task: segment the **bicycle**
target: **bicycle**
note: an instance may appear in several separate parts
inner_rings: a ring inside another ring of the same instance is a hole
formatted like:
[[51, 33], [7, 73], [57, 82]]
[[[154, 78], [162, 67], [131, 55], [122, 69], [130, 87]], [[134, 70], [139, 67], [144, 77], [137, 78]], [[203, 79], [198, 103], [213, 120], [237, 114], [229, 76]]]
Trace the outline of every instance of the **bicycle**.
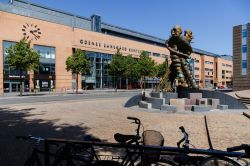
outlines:
[[[133, 123], [137, 124], [136, 133], [135, 135], [129, 135], [117, 133], [114, 136], [115, 140], [119, 143], [125, 145], [126, 149], [125, 155], [121, 163], [109, 161], [99, 161], [99, 164], [112, 162], [113, 165], [129, 166], [133, 166], [138, 165], [138, 166], [163, 165], [173, 165], [175, 166], [175, 163], [170, 160], [167, 160], [160, 158], [160, 151], [158, 150], [143, 150], [143, 148], [139, 145], [142, 145], [163, 146], [164, 142], [164, 138], [160, 132], [153, 130], [148, 130], [144, 131], [144, 128], [139, 119], [134, 117], [127, 117], [127, 119], [134, 121], [131, 123]], [[140, 128], [142, 125], [143, 129], [142, 138], [140, 135]], [[129, 148], [129, 145], [135, 145], [134, 149]]]
[[230, 158], [222, 156], [218, 156], [216, 157], [212, 156], [205, 159], [201, 164], [203, 166], [209, 166], [214, 165], [218, 166], [222, 165], [235, 166], [245, 166], [249, 165], [248, 161], [243, 159], [244, 158], [250, 158], [250, 144], [241, 144], [243, 145], [231, 147], [227, 148], [227, 152], [231, 152], [243, 150], [246, 151], [237, 157], [235, 158]]
[[[65, 166], [84, 165], [89, 165], [93, 160], [93, 150], [91, 146], [81, 145], [76, 145], [69, 143], [65, 144], [67, 145], [61, 147], [53, 153], [49, 153], [49, 155], [54, 157], [55, 158], [52, 163], [51, 166], [62, 166], [67, 165]], [[40, 159], [39, 155], [41, 154], [45, 155], [45, 151], [38, 148], [42, 141], [43, 143], [46, 139], [39, 137], [35, 137], [30, 135], [28, 136], [16, 136], [17, 139], [27, 140], [35, 142], [32, 151], [31, 155], [29, 156], [25, 162], [24, 166], [43, 166], [43, 160]], [[55, 143], [52, 143], [58, 147], [59, 145]]]
[[24, 166], [40, 166], [44, 165], [41, 163], [43, 163], [39, 156], [39, 154], [45, 154], [45, 152], [39, 149], [39, 147], [40, 143], [45, 141], [46, 140], [40, 137], [34, 137], [30, 135], [28, 136], [16, 136], [17, 140], [18, 139], [33, 141], [35, 142], [33, 148], [31, 155], [29, 156], [25, 162]]
[[[174, 156], [174, 161], [178, 163], [180, 165], [187, 165], [208, 166], [225, 166], [223, 165], [232, 166], [239, 166], [248, 165], [248, 161], [242, 159], [245, 158], [249, 158], [250, 156], [250, 145], [248, 144], [243, 144], [240, 146], [238, 146], [227, 148], [227, 152], [219, 150], [206, 150], [200, 149], [195, 152], [197, 153], [201, 153], [207, 155], [205, 156], [192, 156], [186, 155], [194, 150], [189, 150], [189, 142], [188, 135], [185, 130], [183, 126], [181, 126], [180, 129], [184, 136], [177, 144], [177, 147], [180, 148], [181, 143], [184, 142], [183, 146], [183, 152], [175, 157]], [[238, 150], [243, 150], [246, 152], [244, 153], [237, 153], [239, 154], [231, 153], [226, 153], [229, 152], [240, 151]], [[233, 158], [227, 157], [229, 156], [229, 155], [235, 157]]]
[[[218, 166], [223, 165], [238, 166], [243, 164], [238, 162], [238, 159], [249, 157], [250, 151], [248, 146], [244, 146], [245, 153], [235, 152], [228, 152], [231, 151], [240, 150], [240, 148], [231, 150], [229, 147], [228, 151], [200, 149], [195, 149], [189, 148], [190, 141], [188, 135], [183, 126], [180, 127], [180, 129], [183, 134], [183, 138], [177, 142], [177, 147], [172, 147], [162, 146], [164, 141], [163, 136], [159, 132], [151, 130], [147, 130], [142, 132], [142, 138], [140, 134], [141, 121], [137, 118], [131, 117], [126, 117], [130, 120], [134, 120], [131, 122], [137, 124], [136, 134], [132, 135], [126, 135], [117, 133], [113, 136], [118, 143], [119, 144], [111, 143], [93, 142], [66, 140], [51, 139], [50, 141], [65, 143], [74, 145], [74, 146], [79, 144], [85, 147], [91, 147], [90, 156], [94, 156], [89, 161], [89, 163], [84, 163], [86, 160], [80, 157], [76, 157], [75, 152], [73, 154], [69, 150], [67, 157], [62, 157], [61, 161], [66, 161], [57, 163], [65, 163], [61, 165], [72, 166], [79, 165], [102, 166], [133, 166], [168, 165], [174, 165], [172, 166], [181, 165], [186, 165], [209, 166], [215, 165]], [[96, 153], [93, 147], [95, 145], [99, 146], [114, 147], [120, 147], [125, 148], [125, 156], [119, 161], [109, 160], [104, 160], [99, 157]], [[155, 140], [155, 144], [151, 144], [149, 147], [152, 136], [154, 136]], [[187, 154], [200, 154], [200, 156], [190, 156]], [[147, 134], [152, 135], [148, 138]], [[83, 154], [85, 154], [84, 150], [82, 150]], [[76, 161], [74, 162], [68, 162], [70, 161]]]

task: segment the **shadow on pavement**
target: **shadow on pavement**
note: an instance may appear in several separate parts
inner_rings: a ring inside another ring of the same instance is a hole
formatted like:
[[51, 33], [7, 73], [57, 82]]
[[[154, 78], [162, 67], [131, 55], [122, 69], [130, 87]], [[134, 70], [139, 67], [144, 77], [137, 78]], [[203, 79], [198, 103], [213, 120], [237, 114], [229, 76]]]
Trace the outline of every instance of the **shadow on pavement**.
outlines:
[[35, 114], [30, 112], [33, 108], [17, 110], [6, 108], [0, 108], [0, 165], [7, 166], [20, 166], [24, 165], [24, 162], [30, 154], [32, 149], [32, 143], [16, 139], [15, 137], [19, 135], [26, 136], [30, 134], [34, 136], [39, 136], [43, 138], [49, 138], [47, 137], [57, 138], [74, 139], [79, 140], [83, 140], [84, 136], [91, 138], [98, 139], [91, 135], [87, 134], [89, 128], [75, 125], [76, 126], [65, 124], [61, 126], [55, 125], [56, 120], [51, 120], [51, 121], [39, 119], [32, 120], [26, 118]]

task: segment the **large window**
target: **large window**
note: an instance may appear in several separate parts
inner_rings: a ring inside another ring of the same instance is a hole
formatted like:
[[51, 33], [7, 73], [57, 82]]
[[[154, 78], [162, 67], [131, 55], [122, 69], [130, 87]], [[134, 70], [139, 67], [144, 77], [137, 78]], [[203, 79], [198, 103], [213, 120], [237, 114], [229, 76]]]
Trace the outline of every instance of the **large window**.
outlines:
[[40, 58], [43, 59], [55, 59], [55, 49], [54, 47], [44, 46], [38, 45], [34, 45], [34, 49], [40, 54]]
[[112, 78], [112, 77], [108, 75], [108, 66], [112, 59], [112, 55], [108, 54], [93, 52], [91, 52], [87, 51], [86, 53], [88, 58], [91, 62], [91, 68], [90, 75], [86, 75], [83, 73], [82, 81], [86, 84], [86, 87], [84, 88], [98, 88], [113, 87]]
[[56, 52], [55, 47], [45, 46], [38, 45], [34, 45], [34, 50], [35, 50], [39, 53], [40, 57], [41, 66], [38, 71], [35, 72], [35, 87], [40, 89], [42, 91], [47, 91], [53, 89], [55, 86], [55, 58]]
[[222, 70], [222, 79], [225, 79], [225, 70]]
[[243, 25], [242, 28], [242, 53], [241, 58], [242, 56], [242, 61], [241, 65], [242, 64], [241, 68], [242, 70], [241, 74], [243, 75], [247, 75], [247, 71], [248, 65], [247, 67], [248, 60], [247, 56], [248, 52], [247, 37], [248, 37], [247, 30], [247, 25]]
[[39, 74], [42, 74], [55, 75], [55, 48], [53, 47], [46, 46], [34, 45], [34, 50], [35, 50], [39, 53], [40, 57], [40, 61], [42, 65], [39, 70]]
[[[8, 49], [11, 45], [15, 45], [17, 43], [15, 42], [7, 41], [3, 41], [3, 68], [4, 80], [3, 78], [4, 84], [4, 92], [19, 92], [20, 90], [20, 74], [19, 70], [11, 69], [8, 64], [6, 60], [7, 52], [7, 47]], [[22, 75], [23, 83], [23, 87], [24, 91], [29, 91], [29, 83], [27, 71], [23, 71]]]

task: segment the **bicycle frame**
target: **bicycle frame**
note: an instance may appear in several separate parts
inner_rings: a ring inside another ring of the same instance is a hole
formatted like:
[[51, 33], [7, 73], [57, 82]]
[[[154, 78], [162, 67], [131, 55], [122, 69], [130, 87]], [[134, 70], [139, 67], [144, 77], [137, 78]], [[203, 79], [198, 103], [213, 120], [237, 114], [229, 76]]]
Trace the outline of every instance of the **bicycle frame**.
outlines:
[[[241, 157], [245, 155], [245, 153], [239, 152], [230, 152], [218, 150], [197, 149], [189, 148], [188, 151], [186, 149], [182, 148], [166, 146], [159, 146], [139, 145], [126, 145], [118, 143], [107, 143], [101, 142], [87, 141], [71, 140], [59, 139], [49, 138], [45, 140], [45, 166], [50, 166], [50, 144], [59, 143], [66, 143], [79, 144], [93, 146], [104, 147], [121, 148], [125, 149], [128, 148], [133, 149], [137, 149], [138, 151], [131, 152], [131, 151], [128, 153], [132, 154], [136, 154], [141, 155], [143, 152], [143, 150], [155, 150], [160, 152], [160, 155], [176, 155], [176, 154], [185, 152], [188, 154], [197, 154], [211, 156], [220, 156], [237, 157]], [[97, 155], [96, 158], [98, 158]]]

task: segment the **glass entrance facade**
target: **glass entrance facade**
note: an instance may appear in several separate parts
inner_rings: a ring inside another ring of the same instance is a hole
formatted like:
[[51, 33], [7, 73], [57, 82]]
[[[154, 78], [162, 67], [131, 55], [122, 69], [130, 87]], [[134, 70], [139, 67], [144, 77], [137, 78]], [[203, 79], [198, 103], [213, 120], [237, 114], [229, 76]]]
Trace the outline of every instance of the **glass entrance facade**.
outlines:
[[[19, 92], [20, 90], [20, 72], [17, 70], [10, 69], [9, 65], [8, 65], [6, 60], [7, 52], [6, 50], [12, 45], [13, 45], [17, 44], [15, 42], [7, 41], [3, 41], [3, 62], [4, 70], [3, 68], [4, 78], [4, 92]], [[22, 75], [23, 83], [23, 90], [25, 91], [29, 91], [29, 76], [27, 72], [25, 71], [24, 70]]]
[[41, 91], [49, 91], [55, 88], [55, 48], [53, 47], [48, 46], [34, 45], [34, 50], [35, 50], [39, 53], [40, 57], [40, 61], [41, 65], [38, 71], [35, 72], [34, 80], [34, 86], [35, 88], [40, 90]]
[[[40, 58], [41, 66], [35, 73], [33, 82], [35, 88], [40, 90], [41, 91], [47, 91], [52, 89], [55, 88], [55, 48], [46, 46], [34, 45], [34, 50], [35, 50], [40, 54]], [[3, 71], [4, 75], [4, 92], [19, 92], [20, 90], [20, 72], [17, 70], [10, 69], [9, 65], [8, 65], [6, 60], [7, 52], [6, 50], [12, 45], [15, 45], [15, 42], [5, 41], [3, 41], [3, 63], [4, 67]], [[27, 71], [23, 71], [22, 77], [23, 81], [23, 85], [22, 85], [25, 92], [31, 91], [30, 90], [29, 79], [30, 77]]]
[[108, 73], [108, 66], [112, 59], [112, 55], [108, 54], [93, 52], [86, 52], [87, 56], [91, 62], [91, 68], [90, 75], [84, 75], [83, 73], [82, 79], [83, 85], [83, 89], [88, 88], [86, 89], [103, 88], [113, 88], [113, 81], [112, 76], [109, 76]]

